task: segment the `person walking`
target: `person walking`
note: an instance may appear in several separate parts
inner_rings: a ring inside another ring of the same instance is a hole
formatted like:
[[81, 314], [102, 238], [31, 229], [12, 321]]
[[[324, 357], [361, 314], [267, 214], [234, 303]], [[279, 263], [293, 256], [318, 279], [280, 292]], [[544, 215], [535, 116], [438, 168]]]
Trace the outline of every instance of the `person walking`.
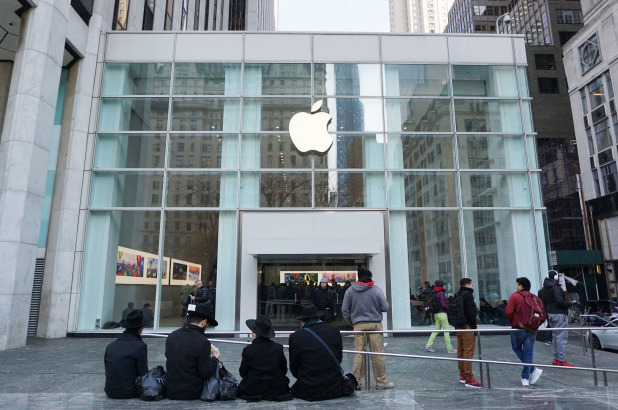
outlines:
[[[460, 289], [455, 294], [452, 300], [451, 308], [449, 308], [450, 320], [457, 330], [467, 329], [471, 331], [467, 332], [457, 332], [457, 357], [460, 359], [471, 359], [474, 357], [476, 336], [473, 330], [477, 328], [477, 307], [475, 303], [473, 294], [474, 290], [474, 285], [471, 279], [463, 277], [460, 281]], [[473, 378], [472, 362], [462, 361], [458, 361], [458, 367], [460, 375], [460, 383], [464, 384], [466, 388], [480, 389], [483, 386]]]
[[573, 367], [566, 359], [565, 354], [565, 349], [568, 339], [568, 322], [568, 309], [572, 304], [565, 299], [564, 292], [557, 279], [557, 272], [550, 270], [549, 277], [544, 280], [543, 287], [539, 290], [538, 295], [541, 299], [547, 315], [547, 328], [559, 329], [548, 332], [553, 336], [553, 365]]
[[[530, 293], [531, 283], [526, 277], [520, 277], [516, 279], [516, 285], [517, 291], [511, 295], [507, 303], [506, 312], [507, 318], [513, 329], [519, 329], [519, 331], [512, 331], [510, 335], [512, 349], [518, 357], [522, 363], [533, 363], [533, 350], [536, 337], [536, 332], [537, 328], [530, 327], [530, 318], [542, 313], [533, 311], [530, 305], [536, 305], [537, 297]], [[521, 383], [524, 387], [536, 383], [542, 373], [542, 370], [533, 366], [523, 366], [521, 374]], [[540, 304], [540, 309], [543, 309], [541, 300], [537, 302]]]
[[[449, 329], [448, 314], [449, 310], [445, 294], [444, 282], [436, 279], [432, 297], [435, 298], [435, 304], [438, 310], [437, 312], [434, 312], [434, 318], [437, 330]], [[452, 354], [457, 353], [457, 350], [452, 347], [449, 332], [443, 332], [447, 352]], [[432, 346], [435, 339], [438, 336], [439, 332], [432, 332], [425, 347], [428, 352], [436, 352]], [[429, 308], [432, 304], [430, 299]]]
[[[373, 283], [371, 271], [358, 267], [358, 281], [348, 289], [344, 297], [342, 309], [342, 315], [346, 322], [351, 323], [354, 331], [382, 331], [382, 325], [383, 313], [388, 311], [389, 305], [382, 290]], [[354, 350], [363, 352], [368, 343], [371, 352], [384, 353], [384, 341], [382, 333], [355, 333], [354, 338]], [[387, 380], [384, 356], [378, 355], [371, 355], [374, 376], [377, 389], [392, 389], [395, 385]], [[360, 386], [365, 370], [365, 361], [363, 355], [357, 354], [354, 358], [354, 368], [353, 373]]]
[[320, 286], [314, 290], [311, 301], [312, 304], [316, 306], [317, 309], [323, 311], [324, 315], [321, 319], [326, 323], [331, 323], [336, 313], [334, 309], [334, 298], [333, 291], [328, 288], [328, 279], [324, 276], [320, 281]]

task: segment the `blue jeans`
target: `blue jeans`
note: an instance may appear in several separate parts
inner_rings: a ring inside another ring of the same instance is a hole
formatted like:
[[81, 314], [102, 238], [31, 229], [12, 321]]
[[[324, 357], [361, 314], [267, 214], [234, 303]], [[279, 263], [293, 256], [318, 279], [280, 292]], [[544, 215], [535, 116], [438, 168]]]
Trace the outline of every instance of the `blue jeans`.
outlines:
[[[511, 331], [511, 344], [513, 350], [522, 363], [533, 363], [533, 350], [536, 337], [536, 333], [529, 332], [524, 330]], [[535, 370], [535, 366], [524, 366], [521, 375], [521, 379], [529, 379], [530, 373]]]

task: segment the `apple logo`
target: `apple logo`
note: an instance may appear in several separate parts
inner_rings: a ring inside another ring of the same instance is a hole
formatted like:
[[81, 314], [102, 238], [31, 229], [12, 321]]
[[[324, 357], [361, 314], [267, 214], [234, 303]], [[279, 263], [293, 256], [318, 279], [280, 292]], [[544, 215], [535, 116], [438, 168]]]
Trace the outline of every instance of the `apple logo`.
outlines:
[[292, 141], [297, 150], [302, 153], [313, 151], [320, 153], [325, 153], [329, 150], [333, 143], [333, 137], [328, 133], [327, 128], [333, 117], [329, 114], [324, 112], [318, 112], [322, 105], [323, 101], [321, 100], [313, 104], [311, 108], [311, 114], [304, 112], [297, 113], [291, 119], [289, 125], [289, 130]]

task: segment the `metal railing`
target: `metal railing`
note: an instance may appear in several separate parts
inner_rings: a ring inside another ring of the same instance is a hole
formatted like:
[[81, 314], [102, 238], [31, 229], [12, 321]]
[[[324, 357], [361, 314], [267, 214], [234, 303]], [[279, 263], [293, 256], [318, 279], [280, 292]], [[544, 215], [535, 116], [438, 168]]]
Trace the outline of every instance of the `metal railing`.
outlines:
[[[341, 331], [341, 335], [372, 334], [396, 335], [404, 335], [424, 334], [436, 332], [441, 333], [447, 332], [454, 333], [476, 332], [478, 359], [442, 357], [394, 353], [347, 350], [342, 351], [347, 354], [359, 354], [365, 356], [365, 390], [370, 390], [371, 370], [371, 355], [413, 359], [479, 363], [481, 384], [484, 384], [484, 373], [486, 373], [487, 381], [486, 387], [491, 389], [490, 365], [523, 366], [523, 362], [513, 362], [482, 359], [481, 334], [502, 334], [521, 331], [520, 329], [502, 328], [482, 329], [419, 329], [368, 331]], [[591, 367], [580, 367], [576, 366], [570, 367], [531, 363], [525, 363], [526, 366], [576, 371], [592, 371], [595, 387], [598, 386], [597, 372], [602, 372], [604, 386], [608, 387], [607, 373], [618, 373], [618, 369], [597, 368], [593, 344], [590, 342], [591, 362]], [[608, 331], [618, 332], [618, 328], [600, 327], [596, 328], [584, 327], [570, 327], [568, 328], [541, 328], [538, 332], [548, 332], [556, 330], [579, 331], [587, 331], [588, 341], [592, 341], [591, 330]], [[252, 331], [207, 331], [206, 335], [211, 336], [221, 335], [250, 336]], [[210, 342], [248, 345], [252, 343], [243, 341], [209, 338]], [[275, 331], [275, 337], [287, 337], [295, 331]], [[146, 335], [153, 337], [168, 337], [166, 333], [153, 332]], [[581, 332], [582, 339], [583, 353], [586, 356], [586, 343], [584, 332]], [[289, 348], [289, 344], [282, 347]], [[482, 370], [485, 363], [485, 372]]]

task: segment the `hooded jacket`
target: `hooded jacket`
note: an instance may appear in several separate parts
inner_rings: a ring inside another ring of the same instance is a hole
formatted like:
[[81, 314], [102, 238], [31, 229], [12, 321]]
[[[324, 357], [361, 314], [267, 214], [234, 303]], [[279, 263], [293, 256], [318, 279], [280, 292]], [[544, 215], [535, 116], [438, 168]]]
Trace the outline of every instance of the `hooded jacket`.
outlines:
[[539, 290], [538, 295], [542, 300], [546, 313], [557, 314], [563, 314], [568, 315], [568, 309], [571, 304], [570, 302], [566, 301], [564, 293], [557, 280], [549, 278], [546, 278], [543, 283], [543, 287]]
[[433, 291], [437, 299], [440, 309], [438, 313], [448, 313], [449, 310], [448, 305], [445, 294], [445, 290], [443, 287], [435, 286], [434, 287], [434, 291]]
[[389, 305], [381, 289], [371, 282], [367, 283], [361, 282], [357, 282], [346, 291], [342, 306], [342, 315], [346, 321], [354, 325], [358, 323], [370, 323], [381, 322], [383, 318], [382, 312], [388, 312]]

